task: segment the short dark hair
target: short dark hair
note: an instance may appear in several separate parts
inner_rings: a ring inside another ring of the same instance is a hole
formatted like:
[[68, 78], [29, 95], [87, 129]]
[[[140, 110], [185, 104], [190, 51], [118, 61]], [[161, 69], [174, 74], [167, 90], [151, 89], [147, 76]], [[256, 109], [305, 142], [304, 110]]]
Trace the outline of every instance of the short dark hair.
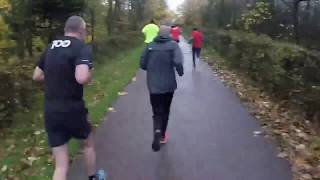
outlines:
[[197, 31], [199, 29], [195, 27], [195, 28], [192, 29], [195, 31]]
[[65, 24], [65, 32], [70, 32], [75, 33], [80, 31], [81, 29], [85, 24], [85, 22], [83, 18], [79, 16], [73, 16], [69, 17]]
[[155, 20], [153, 19], [151, 19], [150, 22], [151, 24], [155, 24]]

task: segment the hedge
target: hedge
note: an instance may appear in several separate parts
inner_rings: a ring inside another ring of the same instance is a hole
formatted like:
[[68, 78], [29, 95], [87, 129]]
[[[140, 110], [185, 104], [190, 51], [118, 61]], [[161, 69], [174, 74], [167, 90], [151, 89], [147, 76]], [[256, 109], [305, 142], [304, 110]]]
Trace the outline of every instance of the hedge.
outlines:
[[120, 34], [115, 34], [104, 39], [97, 40], [96, 44], [95, 45], [95, 54], [101, 54], [106, 55], [110, 57], [114, 56], [114, 55], [119, 53], [124, 52], [124, 51], [137, 46], [143, 42], [143, 36], [141, 32], [133, 31], [129, 31], [125, 32], [121, 32]]
[[210, 45], [213, 45], [216, 50], [226, 59], [230, 66], [243, 72], [263, 87], [263, 88], [277, 97], [285, 99], [289, 99], [305, 108], [309, 115], [313, 115], [320, 111], [320, 57], [314, 53], [302, 47], [293, 44], [276, 41], [265, 35], [257, 35], [252, 33], [248, 33], [236, 31], [215, 31], [213, 32], [207, 32], [208, 36], [206, 39]]
[[26, 61], [22, 62], [17, 60], [14, 62], [4, 64], [0, 64], [0, 84], [1, 82], [0, 91], [0, 129], [7, 127], [11, 125], [13, 121], [14, 115], [17, 111], [21, 111], [29, 109], [32, 104], [33, 98], [34, 93], [35, 95], [35, 87], [31, 79], [32, 72], [33, 68], [33, 65], [27, 65], [31, 63]]

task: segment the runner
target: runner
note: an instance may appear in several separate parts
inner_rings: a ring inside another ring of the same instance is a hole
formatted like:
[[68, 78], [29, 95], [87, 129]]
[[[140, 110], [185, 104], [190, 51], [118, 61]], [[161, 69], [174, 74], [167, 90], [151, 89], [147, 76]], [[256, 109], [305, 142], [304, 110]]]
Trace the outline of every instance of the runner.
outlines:
[[195, 69], [196, 67], [196, 58], [200, 59], [200, 55], [203, 42], [203, 34], [197, 29], [199, 28], [194, 28], [192, 34], [192, 47], [193, 63]]
[[145, 36], [145, 43], [147, 44], [151, 43], [158, 34], [159, 33], [159, 29], [158, 25], [155, 24], [154, 20], [151, 20], [149, 24], [148, 24], [143, 28], [142, 32]]
[[177, 25], [173, 25], [175, 26], [172, 26], [171, 31], [171, 35], [172, 39], [179, 43], [180, 41], [180, 37], [182, 33], [182, 32], [181, 28]]
[[155, 152], [160, 150], [160, 144], [165, 144], [168, 137], [166, 133], [168, 124], [171, 103], [173, 98], [174, 92], [177, 88], [177, 84], [176, 80], [175, 69], [181, 77], [184, 73], [183, 64], [183, 58], [181, 50], [178, 44], [170, 38], [170, 26], [161, 26], [159, 36], [155, 39], [153, 43], [149, 44], [146, 48], [141, 58], [141, 68], [147, 71], [147, 83], [150, 94], [150, 98], [153, 111], [154, 129], [154, 139], [152, 144], [152, 148]]
[[89, 176], [88, 180], [100, 180], [105, 179], [103, 170], [96, 174], [96, 157], [94, 141], [91, 126], [88, 120], [88, 114], [83, 97], [83, 86], [89, 83], [91, 79], [92, 57], [92, 49], [84, 44], [84, 40], [86, 36], [86, 23], [80, 16], [72, 16], [67, 21], [65, 25], [65, 36], [55, 40], [51, 43], [41, 57], [39, 62], [34, 72], [33, 79], [36, 81], [44, 81], [45, 87], [45, 126], [48, 136], [49, 143], [52, 149], [55, 160], [55, 168], [53, 180], [66, 180], [69, 166], [68, 143], [71, 138], [76, 138], [82, 140], [84, 149], [83, 150], [87, 168], [87, 172]]

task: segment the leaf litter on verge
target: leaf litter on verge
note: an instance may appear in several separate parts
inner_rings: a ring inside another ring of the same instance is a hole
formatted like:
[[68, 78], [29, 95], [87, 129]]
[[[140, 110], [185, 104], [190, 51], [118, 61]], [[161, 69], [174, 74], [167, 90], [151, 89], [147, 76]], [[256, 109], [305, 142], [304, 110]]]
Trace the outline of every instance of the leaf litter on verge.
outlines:
[[[295, 180], [299, 180], [317, 178], [320, 180], [320, 168], [313, 168], [310, 171], [310, 167], [317, 167], [318, 163], [320, 167], [320, 140], [318, 145], [314, 145], [315, 144], [313, 139], [317, 136], [316, 130], [313, 125], [309, 120], [305, 119], [302, 112], [294, 106], [291, 106], [289, 101], [287, 100], [278, 101], [270, 96], [251, 82], [247, 76], [230, 69], [225, 64], [223, 58], [215, 58], [213, 62], [210, 58], [208, 61], [215, 71], [219, 76], [221, 80], [226, 86], [234, 88], [246, 106], [248, 106], [251, 112], [256, 118], [262, 122], [267, 135], [278, 141], [279, 143], [281, 153], [277, 154], [279, 158], [289, 159], [293, 166], [297, 166], [297, 159], [302, 158], [307, 160], [302, 168], [303, 169], [293, 170]], [[317, 148], [312, 148], [312, 143], [313, 145]], [[260, 134], [257, 131], [256, 134]]]

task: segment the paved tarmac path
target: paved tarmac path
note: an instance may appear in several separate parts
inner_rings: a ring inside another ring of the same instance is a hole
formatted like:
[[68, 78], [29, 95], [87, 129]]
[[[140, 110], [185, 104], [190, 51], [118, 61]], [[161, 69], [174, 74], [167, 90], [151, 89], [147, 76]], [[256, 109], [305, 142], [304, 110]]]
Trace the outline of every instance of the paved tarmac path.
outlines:
[[[259, 123], [251, 117], [246, 109], [240, 102], [239, 98], [217, 78], [206, 63], [199, 62], [196, 71], [192, 70], [192, 61], [190, 47], [184, 40], [180, 44], [185, 57], [185, 76], [178, 79], [179, 87], [174, 97], [169, 125], [170, 142], [157, 153], [153, 152], [151, 148], [152, 138], [152, 117], [148, 94], [145, 81], [145, 72], [139, 71], [137, 75], [137, 81], [130, 84], [126, 89], [129, 94], [121, 97], [114, 103], [114, 107], [117, 112], [109, 113], [101, 127], [97, 130], [96, 139], [97, 146], [98, 166], [108, 170], [108, 180], [292, 180], [289, 162], [277, 157], [278, 152], [272, 142], [261, 137], [254, 137], [253, 132], [261, 130]], [[70, 180], [87, 180], [85, 166], [81, 156], [71, 165]]]

